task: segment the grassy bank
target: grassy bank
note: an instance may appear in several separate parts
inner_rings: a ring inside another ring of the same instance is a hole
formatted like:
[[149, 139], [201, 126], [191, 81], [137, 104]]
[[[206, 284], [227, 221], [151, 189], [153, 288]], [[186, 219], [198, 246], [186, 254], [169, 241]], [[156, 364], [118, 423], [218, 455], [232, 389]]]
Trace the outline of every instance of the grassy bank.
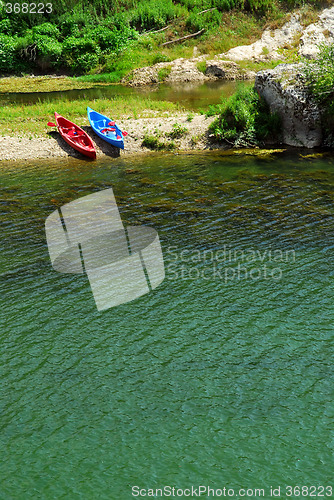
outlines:
[[98, 86], [102, 86], [106, 84], [104, 82], [98, 83], [86, 81], [81, 81], [76, 78], [66, 76], [56, 77], [44, 76], [32, 77], [25, 76], [21, 77], [5, 77], [0, 79], [0, 93], [34, 93], [45, 92], [64, 91], [76, 89], [86, 89]]
[[47, 126], [47, 121], [54, 121], [54, 112], [55, 110], [62, 115], [81, 126], [88, 125], [88, 120], [86, 110], [87, 106], [91, 107], [95, 110], [104, 114], [116, 120], [121, 118], [124, 119], [164, 116], [183, 111], [180, 105], [164, 101], [154, 101], [148, 98], [135, 96], [126, 98], [120, 97], [116, 97], [113, 99], [79, 100], [71, 101], [65, 100], [57, 101], [56, 108], [54, 102], [46, 102], [29, 105], [19, 105], [15, 104], [2, 107], [0, 111], [0, 135], [42, 137], [50, 130]]
[[[39, 14], [23, 13], [24, 0], [19, 0], [15, 5], [16, 11], [8, 12], [7, 5], [0, 4], [0, 73], [30, 74], [63, 73], [71, 75], [85, 75], [84, 81], [116, 82], [136, 68], [162, 62], [167, 62], [180, 57], [188, 58], [195, 54], [215, 54], [224, 52], [236, 45], [248, 44], [259, 38], [264, 28], [281, 26], [287, 19], [294, 7], [302, 6], [305, 25], [313, 21], [315, 10], [324, 6], [324, 1], [314, 0], [306, 4], [301, 0], [144, 0], [138, 2], [131, 0], [119, 0], [108, 4], [100, 0], [93, 0], [88, 3], [83, 0], [75, 0], [70, 5], [64, 0], [53, 0], [52, 12]], [[164, 42], [172, 40], [200, 31], [202, 36], [179, 43], [163, 46]]]

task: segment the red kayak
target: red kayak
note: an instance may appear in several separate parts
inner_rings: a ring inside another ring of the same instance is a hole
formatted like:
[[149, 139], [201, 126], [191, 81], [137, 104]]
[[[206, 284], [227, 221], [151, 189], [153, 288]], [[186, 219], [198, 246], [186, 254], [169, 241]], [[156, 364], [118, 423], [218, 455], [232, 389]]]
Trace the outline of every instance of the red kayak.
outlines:
[[85, 131], [75, 124], [63, 117], [55, 111], [56, 124], [49, 122], [48, 125], [51, 126], [57, 126], [58, 130], [60, 134], [67, 143], [76, 150], [85, 155], [91, 158], [96, 158], [96, 151], [94, 145], [92, 141]]

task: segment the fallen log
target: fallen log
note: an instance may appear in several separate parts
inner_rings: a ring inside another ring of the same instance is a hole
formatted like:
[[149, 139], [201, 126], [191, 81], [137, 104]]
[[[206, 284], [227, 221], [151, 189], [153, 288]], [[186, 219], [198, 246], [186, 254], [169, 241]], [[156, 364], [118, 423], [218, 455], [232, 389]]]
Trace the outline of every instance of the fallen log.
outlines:
[[198, 13], [198, 15], [202, 14], [206, 12], [210, 12], [218, 9], [215, 7], [213, 8], [207, 9], [202, 11]]
[[160, 29], [156, 30], [151, 29], [151, 30], [145, 32], [140, 34], [139, 36], [144, 36], [150, 34], [150, 35], [153, 34], [161, 32], [166, 30], [171, 26], [169, 25], [166, 26]]
[[171, 26], [169, 25], [165, 26], [165, 27], [155, 31], [152, 31], [151, 34], [153, 34], [161, 32], [169, 28]]
[[184, 40], [189, 39], [202, 34], [205, 30], [206, 29], [203, 29], [193, 34], [182, 37], [171, 41], [165, 42], [162, 44], [161, 45], [161, 46], [165, 46], [174, 43], [179, 42]]

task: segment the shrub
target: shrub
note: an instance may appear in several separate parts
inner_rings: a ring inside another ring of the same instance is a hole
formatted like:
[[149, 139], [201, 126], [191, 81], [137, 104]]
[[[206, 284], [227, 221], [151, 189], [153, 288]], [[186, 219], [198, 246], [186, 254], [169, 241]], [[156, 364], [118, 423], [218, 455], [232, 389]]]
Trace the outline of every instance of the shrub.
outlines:
[[175, 123], [171, 132], [168, 134], [170, 138], [175, 139], [180, 138], [188, 133], [188, 131], [187, 127], [185, 127], [179, 124]]
[[123, 26], [125, 27], [119, 29], [115, 28], [111, 29], [103, 25], [99, 25], [99, 26], [90, 32], [89, 32], [87, 36], [95, 41], [103, 51], [107, 52], [111, 52], [118, 53], [127, 46], [129, 40], [135, 39], [137, 36], [136, 32], [128, 26]]
[[14, 69], [16, 60], [15, 53], [16, 47], [15, 40], [11, 37], [6, 35], [0, 34], [0, 71], [10, 71]]
[[4, 19], [0, 21], [0, 34], [11, 35], [12, 33], [12, 28], [11, 23], [9, 19]]
[[309, 62], [304, 65], [303, 74], [304, 80], [308, 89], [311, 94], [319, 104], [322, 109], [322, 126], [325, 137], [325, 145], [333, 147], [334, 145], [334, 45], [321, 45], [319, 53], [313, 61]]
[[98, 65], [99, 59], [98, 55], [93, 53], [92, 54], [88, 53], [86, 53], [76, 58], [76, 59], [72, 67], [76, 72], [87, 72], [93, 69]]
[[217, 10], [212, 11], [204, 13], [199, 15], [198, 13], [200, 9], [195, 9], [197, 10], [190, 9], [191, 13], [186, 20], [186, 25], [190, 30], [195, 32], [199, 31], [204, 28], [217, 26], [221, 25], [222, 17], [221, 13]]
[[150, 135], [146, 134], [142, 142], [142, 146], [154, 150], [170, 150], [174, 149], [175, 145], [174, 143], [170, 143], [168, 144], [159, 140], [158, 138], [152, 135]]
[[95, 41], [90, 38], [83, 37], [79, 38], [73, 37], [68, 37], [63, 43], [63, 49], [64, 53], [73, 56], [78, 56], [86, 52], [91, 53], [95, 53], [99, 51], [98, 45]]
[[143, 29], [160, 28], [166, 25], [168, 21], [177, 17], [180, 17], [185, 11], [179, 4], [173, 4], [172, 0], [147, 0], [136, 3], [136, 7], [130, 14], [130, 25], [139, 29]]
[[206, 70], [206, 61], [201, 61], [199, 62], [198, 62], [196, 66], [197, 66], [197, 69], [201, 72], [205, 74]]
[[156, 64], [162, 62], [170, 62], [170, 57], [166, 55], [159, 52], [155, 54], [153, 60], [152, 59], [152, 64]]
[[54, 25], [50, 23], [43, 23], [43, 24], [36, 26], [33, 27], [32, 30], [33, 35], [36, 35], [37, 37], [42, 35], [57, 39], [60, 37], [60, 32], [58, 28]]
[[323, 45], [320, 46], [320, 50], [318, 56], [312, 61], [305, 64], [303, 74], [306, 84], [309, 90], [319, 103], [323, 103], [334, 97], [334, 45]]
[[[217, 107], [215, 112], [219, 112], [219, 117], [210, 125], [210, 129], [218, 140], [225, 141], [236, 147], [241, 147], [256, 146], [266, 139], [277, 139], [280, 129], [280, 117], [275, 113], [271, 113], [266, 103], [258, 95], [254, 88], [240, 85], [235, 94], [228, 98], [223, 98], [222, 104]], [[213, 110], [211, 106], [211, 115]]]
[[169, 75], [171, 72], [171, 66], [167, 66], [169, 67], [162, 68], [158, 70], [158, 78], [159, 82], [161, 82], [165, 80]]

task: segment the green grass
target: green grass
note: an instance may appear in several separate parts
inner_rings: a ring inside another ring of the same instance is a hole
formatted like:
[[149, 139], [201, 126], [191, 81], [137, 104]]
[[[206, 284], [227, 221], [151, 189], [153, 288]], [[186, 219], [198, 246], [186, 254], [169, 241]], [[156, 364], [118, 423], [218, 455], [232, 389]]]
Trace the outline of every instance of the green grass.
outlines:
[[198, 70], [204, 74], [205, 74], [206, 70], [206, 61], [201, 61], [197, 63], [197, 66], [196, 64]]
[[321, 45], [319, 53], [314, 61], [307, 61], [303, 70], [303, 82], [311, 95], [316, 101], [321, 111], [321, 119], [325, 146], [334, 147], [334, 44], [329, 46], [325, 45]]
[[[213, 133], [217, 140], [225, 142], [234, 147], [251, 147], [258, 146], [268, 139], [277, 140], [279, 136], [281, 125], [278, 115], [270, 112], [269, 108], [262, 98], [261, 100], [254, 88], [240, 84], [235, 94], [230, 97], [222, 99], [222, 104], [218, 105], [215, 110], [219, 117], [211, 124], [209, 128]], [[211, 112], [214, 110], [212, 106]]]
[[72, 80], [74, 80], [78, 82], [85, 82], [94, 84], [97, 83], [103, 83], [108, 84], [117, 83], [121, 80], [124, 75], [120, 72], [113, 72], [111, 73], [101, 73], [85, 75], [78, 77], [73, 77]]
[[175, 144], [173, 142], [167, 143], [159, 140], [159, 138], [153, 135], [147, 134], [146, 134], [142, 142], [142, 146], [152, 150], [158, 150], [156, 151], [167, 150], [172, 150], [175, 148]]
[[188, 133], [188, 128], [177, 123], [176, 122], [173, 126], [172, 131], [167, 135], [172, 139], [178, 139], [182, 137]]
[[158, 78], [159, 82], [162, 82], [167, 79], [171, 72], [171, 66], [167, 66], [169, 67], [162, 68], [158, 70]]
[[112, 100], [106, 99], [87, 100], [83, 99], [72, 101], [64, 100], [55, 102], [46, 102], [29, 105], [8, 105], [0, 109], [0, 132], [2, 135], [17, 136], [26, 136], [30, 134], [42, 137], [50, 130], [46, 125], [48, 121], [54, 121], [54, 110], [80, 126], [84, 126], [89, 124], [86, 110], [87, 106], [116, 120], [123, 118], [155, 117], [159, 115], [164, 116], [181, 111], [183, 111], [180, 105], [164, 101], [155, 101], [145, 97], [132, 97], [116, 97]]
[[[0, 79], [1, 92], [18, 92], [23, 93], [63, 91], [78, 89], [85, 89], [95, 86], [95, 83], [92, 79], [91, 81], [78, 79], [69, 77], [53, 78], [42, 76], [32, 78], [25, 76], [21, 77], [5, 77]], [[103, 84], [101, 80], [98, 81]], [[105, 83], [109, 83], [106, 80]]]

